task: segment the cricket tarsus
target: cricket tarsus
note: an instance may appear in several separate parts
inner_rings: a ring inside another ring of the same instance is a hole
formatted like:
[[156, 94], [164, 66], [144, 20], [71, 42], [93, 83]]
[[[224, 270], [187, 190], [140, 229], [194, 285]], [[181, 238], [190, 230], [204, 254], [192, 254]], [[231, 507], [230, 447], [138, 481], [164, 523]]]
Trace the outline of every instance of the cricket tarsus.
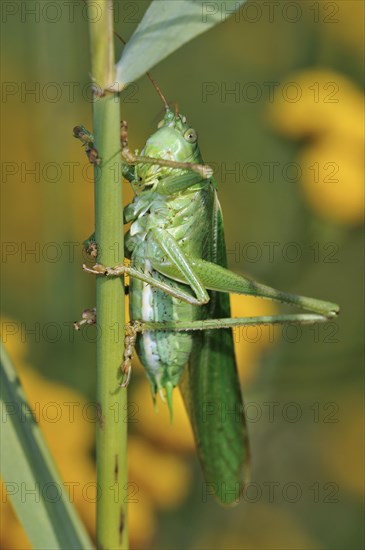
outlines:
[[73, 130], [73, 134], [75, 138], [79, 139], [84, 147], [90, 163], [98, 165], [102, 162], [100, 158], [97, 150], [94, 146], [94, 137], [85, 127], [81, 126], [76, 126]]
[[132, 369], [132, 361], [134, 356], [136, 340], [138, 333], [142, 331], [142, 325], [139, 321], [135, 321], [127, 324], [125, 328], [125, 337], [124, 356], [124, 360], [121, 366], [121, 370], [125, 378], [120, 385], [120, 387], [124, 388], [128, 386], [130, 381]]
[[96, 308], [91, 308], [93, 309], [86, 309], [83, 311], [81, 320], [74, 322], [74, 329], [78, 331], [79, 330], [80, 330], [83, 325], [91, 325], [96, 323]]

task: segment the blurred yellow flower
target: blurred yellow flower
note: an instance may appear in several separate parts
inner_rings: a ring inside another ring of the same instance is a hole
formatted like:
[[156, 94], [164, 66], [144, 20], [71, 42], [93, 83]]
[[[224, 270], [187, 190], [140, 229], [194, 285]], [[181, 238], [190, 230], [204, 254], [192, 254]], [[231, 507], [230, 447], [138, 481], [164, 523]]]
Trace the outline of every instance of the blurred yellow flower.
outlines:
[[363, 173], [365, 140], [363, 120], [364, 109], [363, 104], [363, 95], [352, 82], [342, 75], [326, 70], [313, 70], [292, 75], [287, 80], [292, 82], [298, 92], [298, 99], [289, 98], [284, 88], [276, 94], [276, 99], [270, 110], [271, 118], [276, 128], [284, 134], [295, 139], [308, 138], [299, 156], [302, 174], [303, 193], [310, 206], [320, 215], [335, 222], [354, 225], [364, 221], [364, 196]]
[[332, 134], [326, 135], [316, 143], [309, 144], [301, 153], [299, 159], [305, 178], [303, 188], [304, 195], [310, 205], [321, 215], [338, 222], [351, 225], [363, 222], [364, 218], [363, 144], [357, 143], [353, 140], [344, 138], [344, 143], [334, 131]]

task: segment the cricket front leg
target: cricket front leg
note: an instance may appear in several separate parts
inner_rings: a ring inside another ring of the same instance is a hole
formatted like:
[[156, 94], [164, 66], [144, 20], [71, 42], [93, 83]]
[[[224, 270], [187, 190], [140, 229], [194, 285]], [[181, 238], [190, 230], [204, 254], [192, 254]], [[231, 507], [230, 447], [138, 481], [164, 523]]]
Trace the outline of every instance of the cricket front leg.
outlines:
[[122, 156], [125, 162], [130, 165], [143, 164], [155, 165], [163, 167], [167, 167], [171, 168], [189, 170], [196, 172], [202, 179], [208, 179], [212, 177], [213, 171], [211, 167], [207, 165], [195, 163], [187, 162], [178, 162], [170, 160], [150, 157], [138, 155], [133, 154], [127, 147], [122, 150]]

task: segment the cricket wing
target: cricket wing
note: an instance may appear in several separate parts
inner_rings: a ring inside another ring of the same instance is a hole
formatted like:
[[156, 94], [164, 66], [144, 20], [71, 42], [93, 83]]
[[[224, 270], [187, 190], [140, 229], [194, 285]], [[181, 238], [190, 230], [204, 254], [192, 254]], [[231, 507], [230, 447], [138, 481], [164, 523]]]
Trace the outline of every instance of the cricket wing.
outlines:
[[[243, 404], [235, 359], [232, 329], [210, 330], [194, 333], [194, 343], [188, 366], [183, 376], [180, 386], [194, 432], [197, 450], [204, 474], [206, 482], [202, 489], [202, 495], [213, 494], [221, 504], [228, 505], [238, 503], [245, 481], [248, 477], [249, 453], [247, 431], [243, 408]], [[222, 215], [219, 203], [216, 196], [212, 257], [210, 261], [226, 267], [226, 255]], [[222, 318], [230, 317], [229, 294], [210, 291], [209, 318]]]

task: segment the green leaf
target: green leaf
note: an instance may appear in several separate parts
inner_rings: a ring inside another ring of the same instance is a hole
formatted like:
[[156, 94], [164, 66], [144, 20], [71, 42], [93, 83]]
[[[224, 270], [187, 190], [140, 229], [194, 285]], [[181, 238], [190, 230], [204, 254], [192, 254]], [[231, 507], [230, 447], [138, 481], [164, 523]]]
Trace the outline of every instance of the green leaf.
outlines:
[[200, 0], [154, 0], [147, 10], [142, 20], [124, 49], [121, 58], [116, 67], [116, 86], [110, 86], [112, 90], [121, 89], [147, 72], [152, 67], [183, 45], [227, 18], [232, 12], [243, 4], [245, 0], [206, 1]]
[[39, 549], [92, 549], [93, 545], [67, 497], [67, 489], [59, 476], [43, 438], [42, 434], [27, 402], [18, 377], [4, 347], [1, 345], [0, 381], [1, 385], [0, 403], [1, 409], [1, 475], [14, 509], [28, 536], [33, 547]]

